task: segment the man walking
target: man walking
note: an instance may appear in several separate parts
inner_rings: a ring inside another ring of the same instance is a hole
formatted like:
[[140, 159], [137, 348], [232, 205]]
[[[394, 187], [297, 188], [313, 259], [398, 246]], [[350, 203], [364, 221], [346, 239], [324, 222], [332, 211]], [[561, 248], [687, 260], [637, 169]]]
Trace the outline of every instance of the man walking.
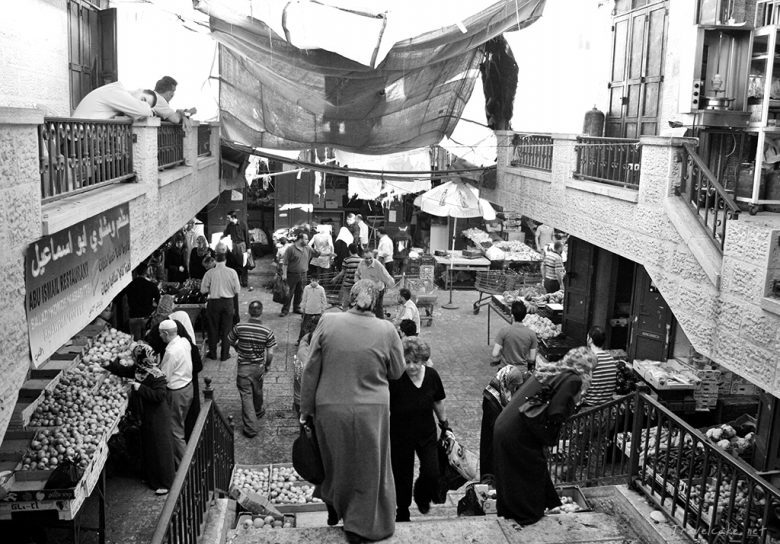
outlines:
[[206, 272], [201, 283], [201, 292], [208, 295], [206, 311], [208, 330], [208, 349], [207, 358], [217, 359], [216, 353], [217, 343], [221, 341], [221, 362], [229, 359], [230, 345], [227, 338], [233, 324], [234, 310], [234, 299], [240, 291], [240, 285], [237, 273], [226, 265], [227, 246], [218, 243], [215, 256], [216, 266]]
[[362, 249], [367, 249], [369, 242], [369, 226], [365, 222], [361, 214], [356, 214], [356, 222], [358, 226], [359, 234], [359, 239]]
[[247, 438], [253, 438], [257, 433], [257, 419], [262, 418], [265, 414], [263, 403], [263, 378], [273, 360], [276, 341], [273, 331], [261, 323], [263, 305], [258, 299], [250, 303], [248, 308], [249, 322], [236, 324], [229, 334], [228, 339], [231, 345], [235, 346], [237, 353], [237, 374], [236, 383], [241, 398], [243, 433]]
[[376, 229], [378, 234], [380, 235], [377, 246], [377, 258], [385, 267], [392, 276], [393, 272], [393, 243], [386, 230], [383, 226]]
[[562, 259], [561, 254], [563, 250], [563, 245], [559, 240], [553, 244], [552, 250], [545, 252], [541, 268], [542, 269], [543, 283], [546, 293], [552, 293], [560, 290], [563, 284], [563, 279], [565, 274], [565, 270]]
[[533, 371], [537, 353], [538, 341], [536, 333], [522, 323], [528, 311], [523, 301], [515, 301], [510, 308], [513, 318], [512, 324], [501, 329], [496, 338], [492, 353], [493, 360], [490, 365], [497, 366], [503, 362], [517, 367], [523, 371]]
[[292, 301], [293, 312], [300, 314], [302, 313], [300, 306], [302, 298], [303, 288], [307, 281], [307, 274], [309, 263], [311, 260], [311, 249], [308, 245], [308, 236], [302, 232], [297, 235], [294, 243], [285, 252], [282, 262], [282, 279], [286, 281], [289, 287], [289, 294], [287, 299], [283, 303], [281, 313], [282, 318], [289, 313], [289, 306]]
[[175, 461], [178, 466], [182, 459], [186, 448], [185, 433], [185, 420], [193, 399], [193, 387], [192, 382], [193, 368], [191, 354], [191, 345], [188, 340], [178, 335], [176, 322], [167, 318], [159, 324], [159, 332], [161, 340], [166, 343], [166, 347], [161, 364], [161, 370], [166, 374], [168, 393], [168, 399], [171, 415], [171, 428], [173, 439]]
[[229, 236], [231, 237], [233, 248], [232, 254], [237, 264], [237, 271], [240, 277], [240, 283], [242, 287], [247, 287], [248, 283], [248, 272], [244, 264], [244, 254], [247, 250], [248, 236], [248, 231], [246, 225], [241, 222], [238, 216], [238, 210], [234, 210], [228, 213], [228, 223], [223, 232], [222, 238]]
[[377, 294], [374, 308], [375, 314], [379, 319], [384, 319], [383, 299], [386, 288], [394, 285], [395, 281], [382, 264], [374, 256], [374, 252], [366, 250], [363, 259], [359, 264], [355, 273], [355, 282], [362, 279], [368, 279], [373, 281], [377, 290]]

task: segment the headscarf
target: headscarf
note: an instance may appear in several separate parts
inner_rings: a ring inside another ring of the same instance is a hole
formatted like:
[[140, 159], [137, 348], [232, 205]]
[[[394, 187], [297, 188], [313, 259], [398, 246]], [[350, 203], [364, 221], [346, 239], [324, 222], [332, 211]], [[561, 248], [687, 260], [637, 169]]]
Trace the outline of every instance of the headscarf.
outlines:
[[510, 401], [513, 394], [525, 381], [530, 375], [530, 373], [522, 370], [514, 365], [506, 365], [499, 370], [489, 384], [485, 387], [485, 393], [490, 395], [499, 403], [502, 408], [506, 406]]
[[135, 364], [135, 379], [140, 382], [144, 381], [150, 375], [155, 378], [165, 377], [164, 373], [159, 367], [159, 361], [152, 347], [148, 343], [141, 341], [132, 343], [130, 349], [132, 358]]
[[344, 241], [348, 245], [354, 243], [354, 237], [350, 230], [346, 227], [342, 226], [337, 237], [336, 241]]
[[193, 326], [191, 320], [189, 316], [185, 311], [180, 310], [171, 313], [167, 318], [180, 323], [182, 325], [189, 336], [191, 342], [195, 343], [195, 334]]
[[593, 369], [596, 367], [598, 360], [595, 354], [587, 347], [583, 346], [569, 350], [559, 363], [558, 373], [568, 369], [574, 370], [580, 377], [582, 381], [582, 387], [580, 393], [580, 399], [584, 396], [590, 386]]
[[350, 306], [354, 306], [357, 310], [367, 311], [372, 310], [377, 296], [377, 291], [374, 281], [367, 279], [361, 279], [356, 282], [351, 289], [350, 294]]
[[[207, 240], [205, 236], [201, 235], [196, 238], [196, 251], [198, 256], [203, 257], [209, 253], [209, 249]], [[201, 244], [201, 240], [204, 242]]]

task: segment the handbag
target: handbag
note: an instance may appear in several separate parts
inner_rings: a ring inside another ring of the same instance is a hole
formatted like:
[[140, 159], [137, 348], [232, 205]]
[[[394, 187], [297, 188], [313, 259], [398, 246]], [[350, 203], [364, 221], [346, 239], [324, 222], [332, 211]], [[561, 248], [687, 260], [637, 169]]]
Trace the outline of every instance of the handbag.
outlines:
[[448, 436], [443, 436], [441, 440], [444, 446], [448, 460], [450, 466], [468, 481], [479, 480], [479, 474], [477, 469], [478, 457], [473, 453], [457, 442], [452, 434]]
[[300, 434], [295, 440], [292, 447], [292, 463], [294, 468], [303, 479], [315, 485], [321, 484], [325, 478], [324, 468], [321, 455], [312, 420], [309, 418], [301, 427]]
[[436, 495], [433, 499], [433, 503], [440, 504], [446, 503], [447, 492], [451, 490], [457, 490], [468, 481], [450, 463], [448, 453], [448, 448], [449, 442], [445, 431], [442, 431], [440, 439], [438, 440], [437, 447], [439, 470], [439, 478]]
[[557, 444], [560, 428], [562, 421], [551, 421], [547, 412], [551, 401], [560, 386], [571, 372], [577, 374], [572, 370], [566, 370], [556, 375], [551, 381], [542, 383], [534, 376], [527, 380], [515, 394], [522, 394], [525, 399], [518, 409], [520, 416], [524, 418], [533, 435], [545, 446], [553, 446]]
[[274, 283], [273, 290], [273, 301], [277, 303], [284, 304], [288, 298], [290, 290], [289, 286], [285, 280], [280, 276], [282, 275], [277, 275]]

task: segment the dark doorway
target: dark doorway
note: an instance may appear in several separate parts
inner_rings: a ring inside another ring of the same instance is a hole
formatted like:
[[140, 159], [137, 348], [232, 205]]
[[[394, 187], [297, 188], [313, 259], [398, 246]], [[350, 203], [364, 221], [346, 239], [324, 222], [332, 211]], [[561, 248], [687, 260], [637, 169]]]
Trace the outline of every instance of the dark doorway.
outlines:
[[632, 311], [633, 319], [631, 329], [631, 339], [629, 347], [629, 356], [631, 360], [644, 359], [659, 361], [667, 361], [674, 322], [674, 318], [667, 304], [647, 273], [643, 266], [637, 266], [632, 305]]

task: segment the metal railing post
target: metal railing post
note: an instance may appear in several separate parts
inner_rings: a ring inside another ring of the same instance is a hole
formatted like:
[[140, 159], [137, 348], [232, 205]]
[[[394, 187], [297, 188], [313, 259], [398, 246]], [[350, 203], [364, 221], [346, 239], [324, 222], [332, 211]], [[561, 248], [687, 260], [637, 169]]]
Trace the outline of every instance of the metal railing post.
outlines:
[[633, 412], [633, 417], [631, 435], [631, 440], [628, 473], [628, 483], [630, 487], [639, 475], [639, 450], [641, 442], [640, 438], [642, 433], [643, 423], [643, 394], [638, 390], [634, 393]]

